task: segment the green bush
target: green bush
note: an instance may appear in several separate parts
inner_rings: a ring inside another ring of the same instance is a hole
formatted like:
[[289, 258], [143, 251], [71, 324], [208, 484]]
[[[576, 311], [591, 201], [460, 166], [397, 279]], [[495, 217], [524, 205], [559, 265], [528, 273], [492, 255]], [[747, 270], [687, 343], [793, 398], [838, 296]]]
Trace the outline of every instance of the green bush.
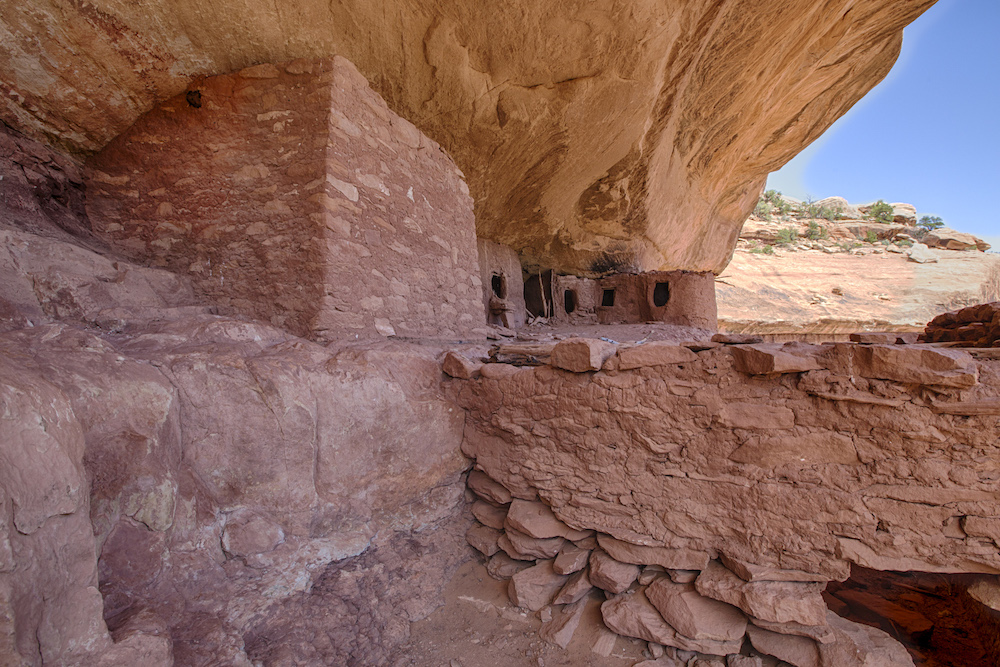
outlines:
[[780, 192], [772, 189], [764, 192], [758, 205], [759, 206], [761, 202], [765, 202], [770, 205], [772, 212], [775, 212], [779, 215], [786, 215], [792, 210], [792, 206], [782, 198]]
[[916, 225], [926, 231], [929, 231], [940, 228], [944, 226], [944, 222], [939, 216], [922, 216]]
[[798, 232], [793, 228], [784, 228], [786, 229], [779, 230], [776, 237], [776, 242], [781, 245], [788, 245], [798, 240]]
[[866, 233], [865, 240], [867, 243], [874, 244], [878, 242], [878, 237], [874, 230], [869, 229]]
[[754, 213], [757, 217], [770, 221], [772, 218], [772, 212], [773, 208], [771, 204], [761, 198], [755, 206]]
[[774, 255], [774, 247], [771, 245], [764, 245], [762, 246], [755, 246], [750, 248], [748, 252], [755, 254], [761, 254]]
[[829, 238], [829, 234], [826, 228], [821, 226], [814, 221], [808, 221], [808, 228], [805, 234], [805, 237], [815, 241]]
[[892, 206], [880, 199], [872, 205], [868, 213], [869, 217], [878, 222], [889, 224], [893, 222], [894, 215]]

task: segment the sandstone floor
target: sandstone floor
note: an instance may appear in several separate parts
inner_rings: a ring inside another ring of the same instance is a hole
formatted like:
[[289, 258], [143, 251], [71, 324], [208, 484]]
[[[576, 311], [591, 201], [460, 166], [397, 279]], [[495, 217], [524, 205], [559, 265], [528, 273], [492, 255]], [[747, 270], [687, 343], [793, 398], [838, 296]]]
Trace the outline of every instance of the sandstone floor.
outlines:
[[776, 248], [774, 255], [758, 254], [738, 250], [729, 265], [716, 281], [720, 326], [723, 330], [774, 333], [849, 333], [855, 331], [886, 329], [919, 331], [935, 314], [968, 305], [1000, 298], [1000, 254], [943, 250], [930, 250], [938, 259], [937, 263], [918, 264], [896, 253], [854, 255], [846, 253], [828, 254], [818, 250], [792, 251]]

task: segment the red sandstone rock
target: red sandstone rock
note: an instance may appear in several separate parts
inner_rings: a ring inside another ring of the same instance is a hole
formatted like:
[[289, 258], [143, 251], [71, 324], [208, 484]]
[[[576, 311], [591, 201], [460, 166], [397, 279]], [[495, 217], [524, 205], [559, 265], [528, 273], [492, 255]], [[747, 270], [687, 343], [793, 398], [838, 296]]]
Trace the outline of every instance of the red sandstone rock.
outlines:
[[586, 601], [581, 599], [562, 608], [550, 622], [543, 624], [539, 631], [539, 636], [543, 639], [559, 646], [564, 649], [568, 647], [582, 619], [585, 609]]
[[637, 580], [640, 585], [646, 586], [656, 579], [663, 576], [667, 576], [667, 570], [661, 566], [657, 565], [647, 565], [643, 567]]
[[271, 551], [284, 541], [284, 531], [277, 523], [255, 513], [237, 510], [227, 520], [222, 535], [222, 547], [229, 555], [246, 557], [250, 555], [263, 553]]
[[586, 594], [594, 588], [589, 579], [588, 572], [584, 569], [572, 574], [554, 599], [553, 604], [557, 605], [574, 603], [583, 598]]
[[571, 574], [583, 569], [587, 565], [591, 551], [590, 549], [583, 549], [572, 543], [566, 542], [562, 547], [558, 555], [555, 557], [553, 567], [556, 572], [560, 574]]
[[711, 341], [717, 343], [728, 345], [737, 345], [762, 343], [763, 339], [760, 335], [752, 334], [718, 333], [712, 336]]
[[736, 368], [743, 372], [751, 374], [771, 374], [796, 373], [823, 368], [820, 361], [815, 358], [814, 352], [811, 348], [794, 343], [767, 343], [752, 345], [740, 346], [731, 348]]
[[442, 371], [449, 376], [460, 379], [471, 379], [477, 376], [482, 366], [482, 362], [476, 362], [460, 354], [450, 350], [445, 356], [442, 365]]
[[528, 501], [515, 498], [511, 503], [506, 518], [506, 525], [535, 538], [546, 538], [563, 537], [571, 541], [581, 539], [592, 533], [589, 531], [579, 531], [568, 526], [557, 518], [548, 505], [539, 501]]
[[686, 363], [697, 359], [696, 354], [685, 347], [662, 341], [651, 341], [641, 345], [627, 346], [620, 346], [617, 352], [619, 369], [626, 370], [649, 366], [659, 366]]
[[515, 375], [521, 370], [517, 367], [509, 364], [495, 363], [490, 363], [481, 365], [480, 373], [483, 378], [497, 380], [502, 380]]
[[716, 561], [712, 561], [696, 580], [696, 589], [703, 595], [738, 607], [750, 616], [776, 622], [794, 622], [806, 625], [822, 625], [826, 623], [826, 606], [820, 594], [825, 586], [821, 583], [776, 582], [764, 581], [749, 583], [744, 581]]
[[564, 538], [559, 537], [544, 539], [535, 538], [507, 526], [505, 533], [506, 538], [517, 552], [534, 558], [543, 559], [554, 558], [559, 552], [565, 542]]
[[510, 503], [512, 499], [509, 491], [501, 484], [492, 479], [485, 473], [480, 470], [474, 470], [469, 473], [468, 482], [468, 486], [481, 498], [499, 505], [506, 505]]
[[628, 589], [638, 576], [639, 572], [639, 567], [635, 565], [617, 561], [601, 549], [591, 552], [589, 560], [589, 577], [592, 584], [597, 587], [614, 594], [621, 593]]
[[[836, 641], [836, 635], [832, 628], [828, 625], [809, 626], [796, 623], [778, 623], [755, 618], [750, 618], [750, 622], [756, 626], [774, 632], [785, 635], [793, 635], [807, 637], [821, 644], [826, 644]], [[833, 612], [827, 610], [827, 615], [828, 619]]]
[[762, 653], [773, 656], [796, 667], [821, 667], [819, 648], [816, 642], [806, 637], [791, 635], [783, 635], [750, 625], [747, 629], [747, 634], [754, 648]]
[[788, 570], [758, 565], [742, 559], [721, 553], [720, 558], [723, 565], [746, 582], [763, 581], [819, 582], [826, 582], [831, 579], [823, 575], [795, 570]]
[[601, 340], [582, 338], [571, 338], [560, 342], [552, 350], [550, 362], [553, 367], [577, 373], [600, 370], [605, 361], [615, 353], [616, 345]]
[[668, 571], [669, 578], [675, 583], [682, 584], [694, 583], [700, 573], [698, 570], [686, 570], [672, 569]]
[[695, 639], [707, 639], [719, 641], [741, 641], [746, 631], [747, 617], [736, 607], [703, 596], [696, 591], [693, 584], [676, 584], [665, 578], [660, 578], [652, 583], [645, 591], [647, 598], [659, 612], [666, 622], [682, 635]]
[[468, 543], [488, 558], [499, 552], [498, 540], [502, 533], [498, 530], [482, 525], [477, 524], [469, 528], [466, 534], [466, 539]]
[[686, 549], [677, 549], [666, 547], [656, 547], [633, 544], [602, 534], [598, 534], [598, 542], [603, 549], [616, 560], [627, 563], [640, 564], [655, 564], [670, 569], [678, 569], [701, 570], [709, 563], [709, 557], [707, 553]]
[[487, 565], [487, 571], [493, 577], [500, 580], [510, 579], [515, 574], [532, 566], [530, 562], [511, 559], [505, 552], [501, 551], [492, 556]]
[[687, 650], [716, 655], [725, 655], [739, 652], [743, 640], [722, 642], [710, 640], [697, 640], [680, 635], [669, 625], [663, 619], [646, 597], [643, 591], [639, 590], [631, 594], [619, 596], [602, 604], [602, 613], [606, 625], [617, 633]]
[[509, 584], [508, 591], [512, 603], [518, 606], [531, 611], [537, 611], [550, 603], [567, 581], [567, 577], [555, 573], [552, 569], [552, 564], [550, 560], [544, 560], [533, 566], [514, 574]]
[[498, 545], [502, 551], [508, 555], [511, 559], [522, 561], [529, 561], [534, 562], [538, 557], [534, 555], [521, 552], [513, 544], [505, 532], [498, 539]]
[[787, 430], [793, 428], [795, 424], [795, 416], [793, 411], [783, 406], [775, 406], [766, 412], [760, 410], [759, 405], [751, 403], [734, 402], [723, 405], [719, 414], [719, 420], [723, 425], [734, 428], [780, 430]]
[[484, 525], [497, 530], [503, 530], [507, 511], [507, 506], [503, 506], [499, 507], [489, 502], [478, 500], [471, 506], [471, 511], [478, 521]]
[[857, 347], [854, 351], [854, 360], [856, 372], [863, 377], [883, 379], [906, 383], [964, 388], [975, 386], [978, 381], [978, 373], [973, 359], [969, 354], [956, 350], [925, 348], [917, 346], [893, 346], [873, 345]]

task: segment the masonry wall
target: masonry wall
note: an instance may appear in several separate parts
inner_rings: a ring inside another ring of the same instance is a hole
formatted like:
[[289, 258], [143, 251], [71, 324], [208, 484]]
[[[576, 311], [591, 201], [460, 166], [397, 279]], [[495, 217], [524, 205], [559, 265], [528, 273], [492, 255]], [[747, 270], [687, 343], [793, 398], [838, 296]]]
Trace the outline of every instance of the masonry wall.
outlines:
[[96, 230], [117, 250], [135, 260], [190, 275], [199, 294], [215, 303], [222, 313], [246, 315], [319, 340], [387, 335], [456, 337], [484, 323], [472, 206], [462, 175], [448, 156], [411, 124], [392, 113], [348, 60], [338, 58], [255, 66], [230, 75], [207, 78], [151, 111], [89, 162], [88, 206]]
[[566, 367], [602, 368], [598, 371], [572, 372], [549, 366], [519, 368], [503, 364], [485, 364], [478, 379], [453, 381], [458, 401], [470, 411], [463, 449], [487, 475], [503, 484], [515, 498], [544, 501], [562, 521], [575, 529], [592, 529], [631, 544], [657, 547], [678, 562], [705, 562], [719, 554], [768, 568], [815, 573], [829, 579], [847, 578], [850, 562], [877, 569], [1000, 573], [1000, 506], [995, 487], [1000, 474], [1000, 362], [962, 352], [918, 345], [776, 344], [734, 346], [700, 343], [687, 347], [658, 343], [613, 348], [608, 342], [568, 340], [553, 348], [552, 357]]

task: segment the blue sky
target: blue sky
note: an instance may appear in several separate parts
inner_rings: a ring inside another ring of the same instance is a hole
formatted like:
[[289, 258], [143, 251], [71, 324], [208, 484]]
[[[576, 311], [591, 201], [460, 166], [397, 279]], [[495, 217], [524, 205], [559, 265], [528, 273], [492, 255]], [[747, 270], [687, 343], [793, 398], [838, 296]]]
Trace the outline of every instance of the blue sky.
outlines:
[[877, 200], [913, 203], [919, 215], [938, 215], [951, 227], [983, 237], [1000, 249], [1000, 36], [1000, 0], [941, 0], [905, 30], [902, 54], [888, 77], [807, 149], [768, 179], [768, 187], [800, 199], [842, 196], [854, 204]]

